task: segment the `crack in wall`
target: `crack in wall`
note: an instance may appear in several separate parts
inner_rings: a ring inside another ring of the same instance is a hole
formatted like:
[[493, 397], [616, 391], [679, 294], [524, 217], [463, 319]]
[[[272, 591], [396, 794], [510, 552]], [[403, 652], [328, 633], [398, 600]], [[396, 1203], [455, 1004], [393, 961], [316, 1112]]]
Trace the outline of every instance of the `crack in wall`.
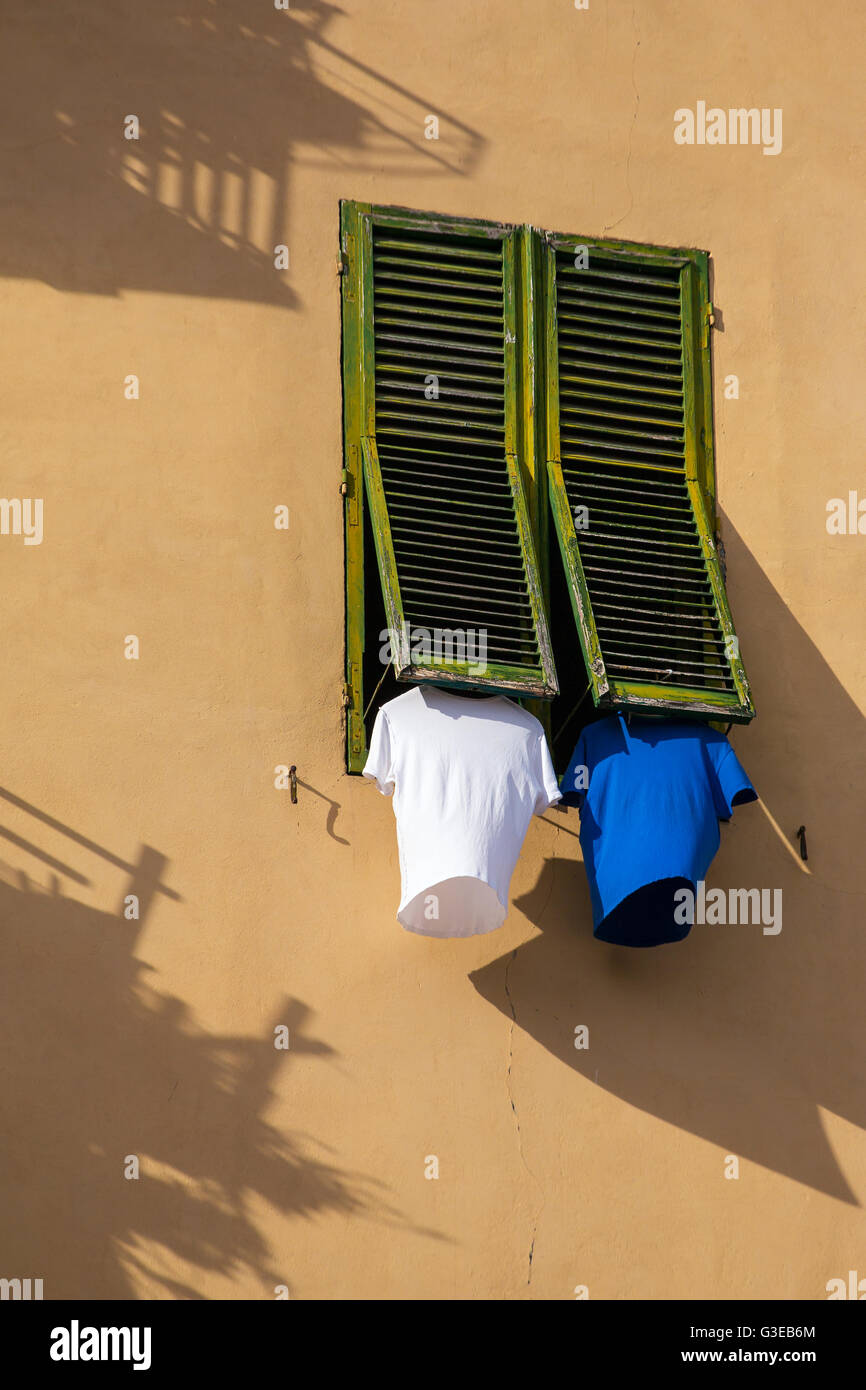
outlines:
[[[515, 1122], [518, 1140], [518, 1147], [521, 1161], [529, 1176], [537, 1183], [535, 1176], [526, 1161], [523, 1149], [521, 1126], [511, 1087], [511, 1079], [513, 1056], [514, 1033], [516, 1024], [516, 1013], [508, 982], [508, 972], [517, 954], [515, 947], [505, 969], [504, 987], [512, 1019], [509, 1031], [508, 1063], [506, 1073], [506, 1090]], [[532, 1225], [528, 1262], [527, 1285], [531, 1283], [533, 1259], [539, 1213], [537, 1212]]]
[[[630, 182], [630, 166], [632, 154], [632, 141], [639, 105], [639, 94], [635, 79], [635, 68], [637, 52], [640, 46], [640, 39], [636, 38], [632, 60], [631, 79], [635, 98], [635, 102], [628, 137], [626, 165], [625, 173], [627, 190], [629, 195], [629, 205], [625, 213], [613, 223], [604, 226], [602, 235], [615, 228], [629, 215], [634, 205], [634, 200]], [[636, 35], [635, 14], [635, 7], [632, 6], [632, 28]]]
[[[527, 1285], [531, 1284], [534, 1252], [539, 1221], [545, 1202], [543, 1189], [538, 1179], [529, 1166], [524, 1155], [521, 1126], [511, 1086], [515, 1027], [517, 1022], [513, 998], [509, 987], [508, 973], [517, 955], [518, 948], [514, 948], [505, 968], [504, 981], [504, 988], [511, 1016], [511, 1022], [509, 1033], [508, 1059], [506, 1073], [506, 1090], [516, 1126], [520, 1159], [524, 1167], [541, 1194], [541, 1204], [536, 1213], [532, 1223], [530, 1244], [528, 1256]], [[547, 899], [539, 914], [537, 921], [539, 926], [552, 896], [554, 886], [556, 857], [554, 852], [550, 888]]]

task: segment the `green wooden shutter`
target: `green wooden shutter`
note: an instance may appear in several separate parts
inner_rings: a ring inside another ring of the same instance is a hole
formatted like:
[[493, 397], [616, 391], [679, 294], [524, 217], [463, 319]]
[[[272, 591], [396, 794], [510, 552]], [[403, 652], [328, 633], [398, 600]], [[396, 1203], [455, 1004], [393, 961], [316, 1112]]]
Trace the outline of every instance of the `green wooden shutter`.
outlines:
[[[393, 650], [397, 679], [487, 687], [520, 696], [550, 698], [558, 691], [518, 453], [520, 436], [516, 312], [515, 230], [502, 226], [350, 204], [343, 207], [344, 295], [344, 410], [347, 477], [347, 526], [361, 527], [356, 490], [362, 470], [389, 630], [410, 636]], [[356, 683], [363, 644], [350, 631], [349, 684]], [[359, 599], [349, 590], [349, 627]]]
[[596, 705], [627, 709], [662, 709], [701, 717], [746, 722], [755, 715], [728, 604], [714, 538], [714, 495], [706, 253], [598, 242], [546, 234], [545, 272], [548, 476], [551, 505], [577, 626]]

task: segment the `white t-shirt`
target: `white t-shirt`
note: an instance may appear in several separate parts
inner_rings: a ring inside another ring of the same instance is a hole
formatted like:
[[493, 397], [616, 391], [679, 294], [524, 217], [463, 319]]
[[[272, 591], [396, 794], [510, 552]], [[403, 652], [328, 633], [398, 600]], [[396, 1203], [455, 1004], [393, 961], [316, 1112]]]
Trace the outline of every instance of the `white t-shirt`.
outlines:
[[539, 815], [561, 798], [542, 726], [535, 717], [503, 696], [471, 698], [421, 684], [381, 706], [376, 718], [364, 772], [386, 796], [393, 793], [402, 881], [398, 920], [409, 931], [438, 937], [469, 936], [499, 928], [507, 913], [510, 880], [533, 813]]

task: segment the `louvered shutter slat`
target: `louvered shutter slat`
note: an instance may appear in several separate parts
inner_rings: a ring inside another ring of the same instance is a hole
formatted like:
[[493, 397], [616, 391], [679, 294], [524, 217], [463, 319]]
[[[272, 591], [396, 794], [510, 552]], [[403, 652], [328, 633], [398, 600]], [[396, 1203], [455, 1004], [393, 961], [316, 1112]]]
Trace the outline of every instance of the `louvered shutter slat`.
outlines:
[[693, 420], [695, 355], [692, 303], [694, 269], [687, 257], [655, 257], [589, 243], [589, 266], [575, 267], [575, 241], [550, 238], [547, 256], [548, 368], [550, 399], [548, 428], [551, 499], [580, 635], [597, 703], [627, 708], [654, 707], [732, 719], [750, 719], [754, 712], [739, 653], [729, 640], [733, 631], [714, 545], [702, 503], [694, 461], [699, 432]]
[[429, 632], [470, 632], [486, 641], [486, 674], [470, 674], [459, 660], [426, 661], [403, 653], [394, 666], [399, 679], [448, 681], [549, 698], [557, 689], [537, 564], [515, 450], [517, 397], [515, 365], [513, 232], [509, 229], [420, 217], [403, 219], [374, 208], [359, 219], [361, 260], [359, 317], [365, 335], [358, 382], [363, 397], [361, 437], [365, 481], [389, 626]]

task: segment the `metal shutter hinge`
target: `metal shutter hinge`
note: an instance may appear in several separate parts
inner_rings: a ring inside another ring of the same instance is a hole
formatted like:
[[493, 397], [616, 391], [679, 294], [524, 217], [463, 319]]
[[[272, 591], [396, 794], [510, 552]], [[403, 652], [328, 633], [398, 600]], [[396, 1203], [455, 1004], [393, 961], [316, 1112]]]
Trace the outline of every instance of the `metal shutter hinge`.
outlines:
[[349, 526], [357, 526], [360, 520], [359, 500], [360, 480], [357, 444], [349, 446], [347, 453], [348, 457], [348, 467], [344, 467], [341, 472], [340, 495], [345, 499], [346, 515], [346, 521]]
[[713, 303], [707, 302], [704, 306], [704, 316], [702, 342], [702, 347], [707, 348], [709, 341], [709, 329], [715, 325], [715, 317]]

